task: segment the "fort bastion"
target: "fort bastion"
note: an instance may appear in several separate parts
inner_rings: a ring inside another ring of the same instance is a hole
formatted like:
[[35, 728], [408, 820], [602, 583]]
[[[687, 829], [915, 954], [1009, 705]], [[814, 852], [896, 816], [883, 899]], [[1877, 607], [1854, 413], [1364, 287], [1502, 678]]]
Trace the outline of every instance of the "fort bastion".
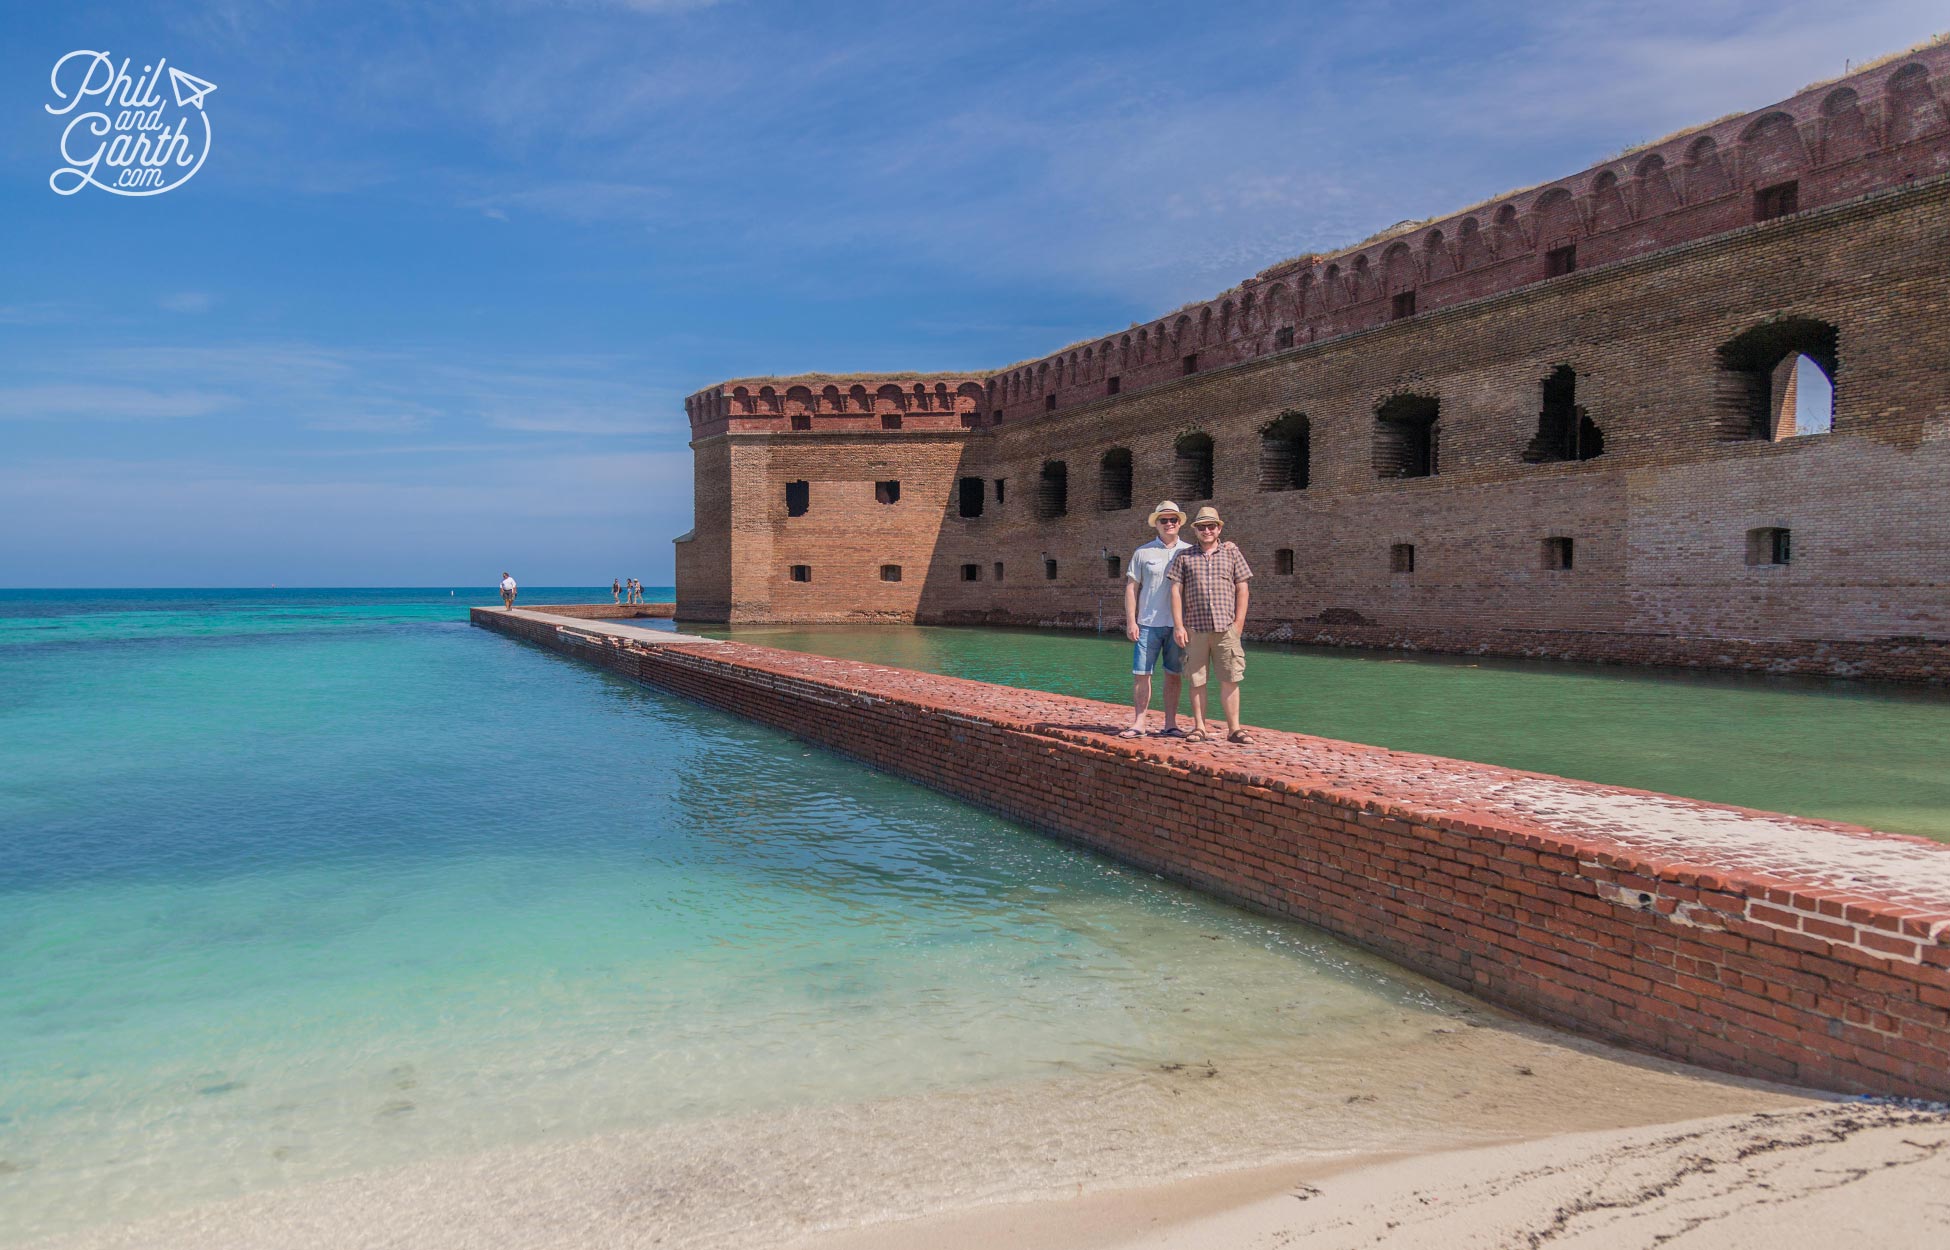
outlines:
[[696, 476], [696, 527], [677, 541], [677, 616], [728, 622], [894, 621], [1119, 626], [1122, 567], [1156, 499], [1215, 504], [1257, 572], [1250, 635], [1301, 642], [1945, 681], [1950, 674], [1950, 44], [1940, 41], [1748, 113], [1690, 130], [1552, 182], [1333, 252], [1281, 263], [1204, 302], [994, 373], [744, 378], [687, 398]]

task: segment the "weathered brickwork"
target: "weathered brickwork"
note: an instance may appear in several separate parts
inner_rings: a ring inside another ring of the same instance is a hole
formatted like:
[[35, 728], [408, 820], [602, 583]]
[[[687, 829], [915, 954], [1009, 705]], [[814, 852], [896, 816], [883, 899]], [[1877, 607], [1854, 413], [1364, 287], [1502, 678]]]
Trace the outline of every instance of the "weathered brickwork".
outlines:
[[[1939, 45], [1530, 191], [1341, 253], [1282, 265], [1202, 306], [990, 377], [747, 380], [712, 388], [687, 400], [698, 461], [697, 528], [678, 548], [678, 616], [711, 620], [901, 619], [1089, 626], [1118, 614], [1120, 589], [1106, 556], [1127, 557], [1155, 500], [1212, 501], [1257, 570], [1250, 634], [1295, 641], [1931, 680], [1950, 680], [1950, 412], [1950, 45]], [[1782, 399], [1800, 355], [1834, 380], [1833, 429], [1795, 437]], [[789, 516], [786, 483], [809, 482], [810, 509]], [[900, 480], [899, 504], [874, 506], [875, 480]], [[1268, 429], [1302, 429], [1305, 441], [1268, 441]], [[1064, 498], [1043, 484], [1060, 463]]]
[[1316, 925], [1436, 979], [1557, 1025], [1716, 1069], [1848, 1092], [1950, 1097], [1950, 847], [1917, 839], [1267, 730], [1250, 747], [1119, 741], [1113, 734], [1128, 713], [1102, 703], [702, 638], [636, 641], [577, 620], [476, 608], [474, 622], [767, 725], [1219, 896]]

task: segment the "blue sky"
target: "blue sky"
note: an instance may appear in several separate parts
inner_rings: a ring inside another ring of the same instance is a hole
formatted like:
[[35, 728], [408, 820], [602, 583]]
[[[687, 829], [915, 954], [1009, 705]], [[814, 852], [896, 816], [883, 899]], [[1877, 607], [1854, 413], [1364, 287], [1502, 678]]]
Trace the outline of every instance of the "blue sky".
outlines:
[[[769, 0], [489, 0], [118, 4], [78, 1], [13, 9], [0, 66], [0, 586], [488, 584], [504, 566], [534, 585], [670, 579], [670, 538], [690, 527], [690, 473], [682, 395], [737, 373], [994, 367], [1207, 295], [1274, 261], [1554, 176], [1670, 130], [1765, 103], [1950, 25], [1942, 0], [1620, 0], [1581, 4], [966, 3], [774, 3]], [[78, 47], [170, 63], [215, 83], [208, 164], [180, 189], [142, 199], [50, 191], [62, 120], [44, 112], [53, 62]]]

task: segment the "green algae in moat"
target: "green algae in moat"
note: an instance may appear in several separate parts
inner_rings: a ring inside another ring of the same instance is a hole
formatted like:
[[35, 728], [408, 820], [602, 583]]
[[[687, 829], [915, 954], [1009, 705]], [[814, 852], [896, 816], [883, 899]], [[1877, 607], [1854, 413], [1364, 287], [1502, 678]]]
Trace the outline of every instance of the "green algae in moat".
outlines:
[[[1242, 713], [1249, 724], [1855, 824], [1950, 842], [1950, 691], [1863, 683], [1338, 650], [1250, 644]], [[777, 626], [701, 629], [686, 625], [687, 631], [802, 651], [1119, 702], [1129, 700], [1129, 645], [1121, 636], [976, 628]]]

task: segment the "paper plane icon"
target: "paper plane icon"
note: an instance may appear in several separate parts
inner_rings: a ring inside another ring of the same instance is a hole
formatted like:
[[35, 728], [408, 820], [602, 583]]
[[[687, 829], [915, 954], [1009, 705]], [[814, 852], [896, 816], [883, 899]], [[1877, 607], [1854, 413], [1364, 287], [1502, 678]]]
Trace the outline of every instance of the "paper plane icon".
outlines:
[[216, 89], [216, 85], [171, 66], [169, 72], [172, 86], [178, 106], [202, 108], [204, 96]]

